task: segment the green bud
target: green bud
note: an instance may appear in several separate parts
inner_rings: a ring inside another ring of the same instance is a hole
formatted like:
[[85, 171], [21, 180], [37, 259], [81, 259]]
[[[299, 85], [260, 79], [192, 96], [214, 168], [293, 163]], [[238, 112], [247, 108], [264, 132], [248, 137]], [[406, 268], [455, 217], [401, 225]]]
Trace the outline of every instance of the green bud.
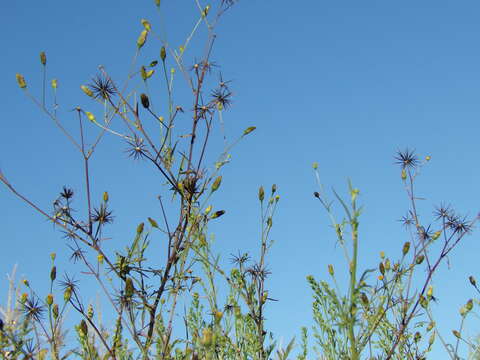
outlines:
[[133, 295], [134, 291], [134, 287], [132, 279], [130, 277], [126, 279], [125, 286], [125, 294], [127, 298], [131, 298]]
[[476, 280], [473, 276], [469, 276], [469, 280], [471, 284], [475, 287], [476, 287]]
[[141, 234], [143, 232], [144, 228], [144, 224], [143, 222], [141, 223], [137, 226], [137, 234]]
[[422, 263], [425, 257], [424, 255], [421, 255], [417, 256], [416, 260], [416, 264], [419, 265]]
[[410, 242], [406, 242], [403, 247], [402, 252], [404, 256], [409, 252], [410, 246]]
[[137, 48], [140, 49], [145, 44], [147, 37], [148, 32], [145, 28], [145, 30], [143, 30], [137, 40]]
[[158, 223], [153, 219], [149, 217], [148, 216], [148, 220], [152, 227], [157, 228], [158, 228]]
[[54, 294], [48, 294], [45, 301], [46, 301], [46, 303], [50, 306], [52, 305], [54, 300], [53, 295]]
[[252, 132], [257, 128], [254, 126], [250, 126], [252, 127], [248, 127], [245, 131], [244, 129], [244, 132], [242, 136], [248, 135], [248, 134]]
[[88, 334], [88, 327], [86, 321], [82, 319], [79, 325], [79, 329], [81, 333], [81, 336], [87, 336]]
[[59, 314], [59, 311], [58, 304], [54, 304], [52, 310], [53, 315], [54, 319], [57, 319]]
[[220, 211], [216, 211], [211, 217], [211, 219], [214, 219], [219, 217], [223, 215], [224, 215], [225, 211], [223, 210], [218, 210]]

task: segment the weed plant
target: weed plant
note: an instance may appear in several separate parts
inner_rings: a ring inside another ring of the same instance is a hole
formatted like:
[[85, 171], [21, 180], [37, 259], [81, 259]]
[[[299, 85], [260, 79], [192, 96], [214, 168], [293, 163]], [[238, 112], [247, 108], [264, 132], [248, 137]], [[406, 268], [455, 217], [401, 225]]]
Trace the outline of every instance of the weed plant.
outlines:
[[[409, 238], [391, 257], [381, 253], [378, 265], [367, 269], [359, 269], [360, 225], [361, 208], [358, 204], [359, 190], [349, 183], [347, 200], [334, 191], [332, 202], [321, 184], [316, 163], [314, 169], [319, 188], [313, 196], [329, 217], [338, 242], [343, 249], [349, 279], [346, 291], [342, 291], [333, 264], [327, 266], [330, 281], [307, 278], [313, 294], [313, 353], [309, 343], [309, 331], [303, 327], [298, 345], [293, 338], [284, 349], [278, 345], [265, 323], [265, 309], [273, 299], [268, 295], [266, 259], [272, 244], [269, 237], [279, 199], [276, 184], [266, 190], [261, 185], [257, 195], [262, 214], [259, 257], [254, 260], [247, 252], [232, 256], [232, 269], [224, 269], [213, 249], [208, 227], [211, 221], [220, 221], [225, 212], [211, 205], [214, 193], [222, 189], [222, 166], [230, 161], [230, 150], [256, 128], [250, 126], [233, 142], [225, 142], [220, 154], [211, 153], [211, 142], [232, 102], [231, 84], [223, 79], [211, 57], [216, 37], [216, 24], [234, 4], [233, 0], [216, 1], [214, 6], [196, 2], [198, 18], [181, 47], [173, 47], [148, 20], [142, 19], [131, 71], [123, 81], [112, 77], [106, 67], [100, 66], [96, 77], [79, 88], [92, 102], [88, 108], [76, 107], [64, 119], [58, 111], [57, 92], [62, 90], [54, 78], [46, 88], [47, 55], [42, 51], [39, 62], [44, 75], [40, 99], [33, 96], [26, 79], [20, 74], [15, 75], [20, 89], [58, 128], [78, 152], [84, 174], [84, 188], [79, 195], [66, 185], [60, 190], [50, 210], [26, 196], [0, 172], [0, 181], [16, 196], [55, 225], [63, 234], [72, 252], [71, 260], [81, 264], [84, 272], [98, 283], [115, 323], [106, 326], [99, 315], [100, 310], [82, 300], [80, 283], [71, 275], [58, 276], [56, 254], [51, 254], [50, 288], [40, 293], [26, 280], [16, 284], [13, 272], [10, 278], [7, 305], [1, 309], [0, 332], [0, 354], [6, 359], [206, 359], [288, 359], [297, 345], [297, 359], [426, 359], [436, 339], [440, 339], [450, 359], [459, 359], [460, 345], [467, 344], [473, 358], [479, 358], [478, 344], [462, 337], [464, 320], [472, 311], [475, 300], [468, 300], [460, 311], [461, 325], [453, 333], [454, 343], [450, 344], [440, 333], [430, 310], [435, 298], [432, 280], [438, 268], [473, 228], [478, 218], [468, 219], [444, 204], [436, 208], [430, 222], [421, 221], [417, 210], [416, 179], [429, 157], [422, 160], [411, 150], [401, 151], [395, 156], [411, 207], [402, 220]], [[126, 249], [113, 251], [106, 247], [105, 241], [115, 221], [109, 193], [96, 192], [90, 165], [98, 147], [108, 135], [124, 143], [128, 156], [134, 161], [140, 161], [160, 174], [164, 181], [161, 195], [157, 196], [159, 217], [147, 217], [144, 222], [132, 226], [131, 240]], [[151, 249], [151, 240], [158, 238], [165, 244], [163, 262], [159, 263]], [[76, 339], [67, 337], [66, 316], [69, 311], [79, 315], [79, 322], [71, 329]], [[205, 33], [203, 53], [190, 54], [191, 40]], [[150, 90], [156, 80], [166, 84], [161, 106], [154, 105], [158, 95]], [[144, 65], [142, 51], [147, 47], [158, 48], [158, 58]], [[175, 92], [177, 81], [184, 81], [189, 90], [187, 96]], [[84, 204], [85, 211], [76, 211], [73, 204]], [[220, 296], [219, 286], [227, 289], [225, 298]], [[67, 125], [74, 118], [78, 131]], [[480, 292], [472, 275], [469, 282]], [[160, 0], [154, 3], [160, 10]]]

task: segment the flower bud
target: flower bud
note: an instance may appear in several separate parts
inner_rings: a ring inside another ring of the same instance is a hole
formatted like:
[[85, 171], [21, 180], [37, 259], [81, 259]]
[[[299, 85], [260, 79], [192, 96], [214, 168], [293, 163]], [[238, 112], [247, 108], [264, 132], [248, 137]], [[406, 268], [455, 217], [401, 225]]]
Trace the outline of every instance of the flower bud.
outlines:
[[144, 228], [144, 224], [143, 222], [141, 223], [137, 226], [137, 234], [141, 234], [143, 232]]
[[214, 219], [219, 217], [223, 215], [224, 215], [225, 211], [223, 210], [218, 210], [220, 211], [216, 211], [211, 217], [211, 219]]
[[94, 310], [92, 305], [90, 304], [89, 303], [87, 310], [87, 315], [89, 319], [92, 319], [94, 314]]
[[59, 314], [59, 309], [58, 304], [54, 304], [52, 310], [53, 315], [54, 319], [57, 319]]
[[277, 188], [276, 184], [273, 184], [272, 186], [272, 190], [271, 191], [273, 195], [276, 191], [277, 189]]
[[23, 89], [27, 87], [26, 81], [25, 81], [24, 77], [20, 74], [17, 73], [16, 75], [16, 79], [19, 86], [19, 87]]
[[79, 325], [79, 329], [81, 333], [81, 336], [87, 336], [88, 334], [88, 328], [87, 324], [84, 319], [82, 319]]
[[405, 242], [405, 243], [403, 247], [402, 252], [404, 256], [409, 252], [410, 246], [410, 242]]
[[141, 19], [141, 22], [147, 32], [151, 31], [151, 25], [148, 20], [144, 19]]
[[425, 257], [424, 255], [421, 255], [417, 256], [417, 257], [415, 261], [417, 265], [420, 265], [423, 261]]
[[469, 280], [471, 284], [475, 287], [476, 287], [476, 281], [474, 277], [473, 276], [469, 276]]
[[51, 81], [51, 85], [53, 89], [57, 89], [58, 84], [57, 83], [57, 79], [52, 79]]
[[163, 45], [160, 51], [160, 57], [163, 62], [165, 62], [166, 56], [166, 50], [164, 46]]
[[334, 276], [334, 268], [332, 264], [329, 264], [328, 267], [328, 271], [331, 276]]
[[53, 266], [50, 273], [50, 278], [52, 282], [56, 279], [56, 266]]
[[48, 294], [45, 301], [50, 307], [53, 303], [54, 299], [53, 294]]
[[108, 192], [104, 192], [103, 195], [103, 200], [104, 202], [108, 202], [109, 198], [109, 196]]
[[142, 106], [147, 109], [148, 109], [150, 105], [149, 99], [147, 95], [143, 93], [140, 95]]
[[260, 186], [258, 193], [258, 197], [261, 202], [264, 200], [264, 190], [263, 186]]
[[212, 185], [211, 191], [212, 193], [216, 191], [216, 189], [217, 191], [220, 185], [222, 180], [222, 176], [218, 176], [215, 180], [213, 184]]
[[129, 276], [126, 280], [125, 285], [125, 294], [127, 298], [131, 298], [133, 295], [134, 291], [134, 287], [132, 279]]
[[54, 253], [53, 251], [50, 255], [52, 261], [55, 261], [56, 255], [55, 251]]
[[42, 65], [45, 66], [47, 61], [45, 52], [42, 51], [40, 54], [40, 60]]
[[247, 127], [249, 128], [245, 129], [242, 136], [248, 135], [248, 134], [252, 132], [257, 128], [254, 126], [250, 126], [252, 127]]
[[64, 292], [64, 300], [65, 302], [69, 302], [71, 298], [72, 289], [69, 286]]
[[91, 97], [95, 96], [94, 95], [92, 91], [89, 87], [85, 85], [81, 85], [80, 87], [81, 89], [87, 96]]
[[149, 217], [148, 216], [148, 220], [151, 226], [155, 228], [158, 228], [158, 223], [153, 219]]
[[145, 44], [147, 37], [148, 32], [147, 30], [143, 30], [137, 40], [137, 48], [139, 49]]

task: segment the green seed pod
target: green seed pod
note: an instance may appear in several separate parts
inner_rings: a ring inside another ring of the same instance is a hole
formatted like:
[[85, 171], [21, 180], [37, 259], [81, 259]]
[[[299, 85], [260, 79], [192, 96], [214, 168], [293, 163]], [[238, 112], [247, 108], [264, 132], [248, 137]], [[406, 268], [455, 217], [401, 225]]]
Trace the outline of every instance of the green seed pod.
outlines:
[[91, 97], [95, 96], [94, 95], [91, 89], [88, 87], [84, 85], [80, 85], [81, 89], [87, 96]]
[[130, 299], [133, 295], [135, 289], [134, 288], [133, 282], [131, 278], [130, 277], [126, 279], [125, 286], [125, 293], [126, 297]]
[[216, 189], [217, 191], [220, 185], [222, 180], [222, 176], [218, 176], [215, 180], [213, 184], [212, 185], [211, 191], [212, 193], [216, 191]]
[[428, 301], [423, 295], [421, 296], [420, 297], [420, 304], [423, 308], [427, 308], [428, 306]]
[[471, 284], [475, 287], [476, 287], [476, 280], [473, 276], [469, 276], [469, 280]]
[[137, 40], [137, 48], [139, 49], [145, 44], [147, 37], [148, 32], [147, 30], [143, 30], [140, 35], [138, 39]]
[[277, 188], [276, 184], [273, 184], [272, 187], [271, 191], [273, 195], [276, 191], [277, 189]]
[[420, 265], [423, 261], [425, 257], [424, 255], [419, 255], [416, 259], [415, 261], [417, 265]]
[[51, 81], [51, 85], [53, 89], [57, 89], [58, 83], [57, 84], [57, 79], [52, 79]]
[[46, 55], [45, 52], [42, 51], [40, 54], [40, 60], [42, 65], [45, 66], [47, 61]]
[[160, 51], [160, 57], [163, 62], [165, 62], [166, 56], [166, 50], [164, 46], [163, 45]]
[[405, 169], [402, 169], [401, 176], [401, 178], [404, 182], [407, 178], [407, 173]]
[[258, 198], [262, 203], [264, 199], [264, 194], [265, 194], [263, 186], [260, 186], [259, 190], [258, 191]]
[[148, 96], [146, 94], [142, 93], [140, 96], [142, 105], [144, 108], [148, 109], [150, 105]]
[[410, 242], [406, 242], [403, 247], [402, 252], [404, 256], [409, 252], [410, 246]]
[[20, 74], [17, 73], [16, 75], [16, 79], [19, 86], [19, 87], [23, 89], [27, 87], [26, 81], [25, 81], [24, 77]]
[[56, 279], [56, 266], [53, 266], [50, 273], [50, 278], [52, 282]]
[[267, 225], [268, 227], [272, 227], [273, 224], [272, 217], [269, 217], [267, 220]]
[[59, 311], [58, 304], [54, 304], [52, 310], [53, 315], [54, 319], [57, 319], [59, 314]]
[[429, 346], [433, 345], [433, 344], [435, 340], [435, 334], [437, 333], [433, 332], [430, 337], [429, 340]]
[[137, 226], [137, 234], [141, 234], [143, 232], [144, 228], [144, 224], [143, 222], [141, 223]]

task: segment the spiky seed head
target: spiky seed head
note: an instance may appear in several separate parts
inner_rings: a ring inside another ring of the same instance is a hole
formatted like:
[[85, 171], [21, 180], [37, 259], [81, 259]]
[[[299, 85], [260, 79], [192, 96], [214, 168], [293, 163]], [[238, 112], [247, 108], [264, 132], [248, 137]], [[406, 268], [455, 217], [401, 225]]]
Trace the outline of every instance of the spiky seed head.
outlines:
[[42, 51], [40, 54], [40, 60], [42, 65], [45, 66], [47, 62], [47, 60], [45, 52]]
[[150, 104], [148, 96], [146, 94], [142, 93], [140, 96], [141, 102], [143, 107], [147, 109], [149, 108]]
[[25, 89], [27, 86], [26, 82], [22, 74], [17, 73], [16, 75], [16, 79], [18, 84], [20, 88]]

